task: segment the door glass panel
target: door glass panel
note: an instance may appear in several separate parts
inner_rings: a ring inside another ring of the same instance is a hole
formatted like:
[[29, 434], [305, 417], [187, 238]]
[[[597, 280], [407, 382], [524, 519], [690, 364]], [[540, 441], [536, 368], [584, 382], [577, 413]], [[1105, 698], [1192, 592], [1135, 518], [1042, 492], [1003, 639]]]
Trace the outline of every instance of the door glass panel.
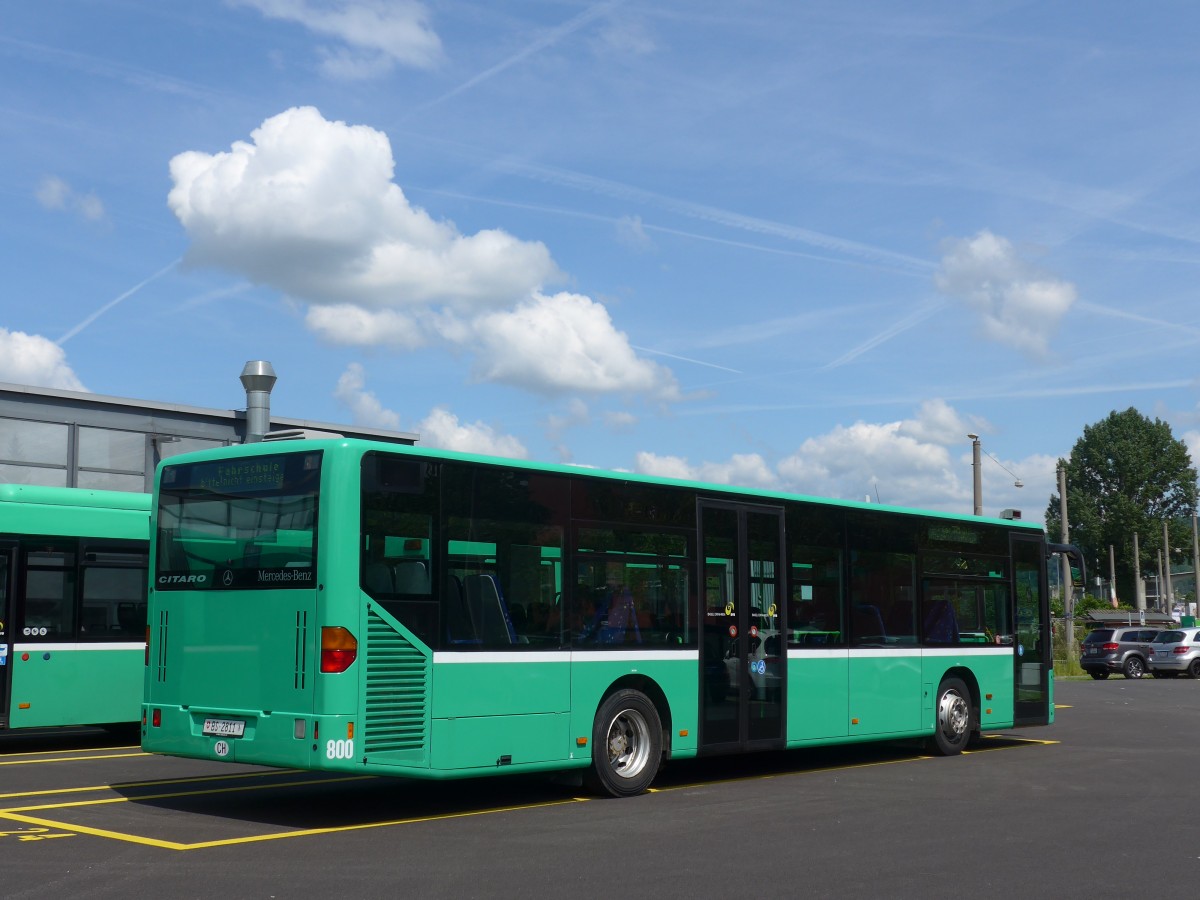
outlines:
[[702, 666], [702, 733], [705, 744], [733, 743], [739, 739], [739, 699], [741, 691], [742, 669], [738, 657], [737, 560], [738, 527], [737, 512], [731, 509], [704, 508], [703, 513], [704, 597]]
[[749, 509], [704, 507], [702, 511], [705, 590], [703, 623], [701, 740], [704, 745], [744, 745], [753, 742], [781, 740], [783, 732], [783, 700], [787, 658], [783, 638], [783, 592], [781, 556], [780, 514]]
[[11, 567], [10, 563], [11, 549], [0, 545], [0, 716], [7, 716], [9, 659], [11, 650], [9, 643], [8, 626], [10, 615], [9, 601], [11, 597], [10, 583], [11, 577]]
[[1016, 636], [1016, 698], [1018, 703], [1031, 702], [1042, 704], [1048, 702], [1047, 653], [1040, 586], [1041, 561], [1037, 543], [1030, 541], [1014, 541], [1015, 568]]
[[782, 646], [780, 601], [782, 597], [780, 581], [780, 524], [778, 515], [750, 512], [746, 516], [750, 585], [750, 603], [748, 629], [745, 642], [746, 674], [749, 679], [748, 740], [774, 740], [782, 735], [782, 690], [786, 653]]

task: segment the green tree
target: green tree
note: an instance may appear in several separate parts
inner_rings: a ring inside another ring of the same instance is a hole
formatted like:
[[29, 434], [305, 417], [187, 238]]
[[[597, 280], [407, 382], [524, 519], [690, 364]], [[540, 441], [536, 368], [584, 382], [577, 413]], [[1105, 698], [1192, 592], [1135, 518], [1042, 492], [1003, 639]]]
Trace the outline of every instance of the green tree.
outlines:
[[[1131, 407], [1123, 412], [1112, 412], [1106, 419], [1086, 427], [1066, 460], [1059, 460], [1066, 468], [1069, 539], [1082, 549], [1091, 575], [1108, 572], [1108, 546], [1113, 545], [1116, 557], [1117, 593], [1123, 604], [1135, 602], [1132, 550], [1133, 533], [1138, 533], [1141, 571], [1148, 572], [1156, 569], [1156, 555], [1163, 542], [1163, 522], [1168, 521], [1170, 547], [1189, 547], [1191, 543], [1190, 517], [1196, 508], [1197, 474], [1185, 444], [1174, 437], [1168, 424], [1158, 419], [1151, 420]], [[1051, 496], [1046, 515], [1047, 529], [1053, 541], [1060, 535], [1060, 500], [1057, 492]]]

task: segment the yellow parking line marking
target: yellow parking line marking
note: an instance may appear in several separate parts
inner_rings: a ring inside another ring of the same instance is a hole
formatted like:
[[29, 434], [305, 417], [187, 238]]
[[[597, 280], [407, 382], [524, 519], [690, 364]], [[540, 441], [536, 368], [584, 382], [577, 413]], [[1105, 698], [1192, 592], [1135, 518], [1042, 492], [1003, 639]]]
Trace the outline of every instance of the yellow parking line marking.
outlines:
[[124, 789], [175, 784], [203, 783], [209, 781], [223, 781], [252, 778], [269, 778], [296, 774], [301, 770], [289, 769], [266, 772], [259, 771], [226, 775], [199, 776], [188, 778], [139, 782], [131, 782], [83, 787], [48, 789], [43, 790], [0, 794], [0, 800], [39, 796], [51, 796], [60, 794], [81, 793], [96, 791], [109, 791], [119, 788]]
[[112, 754], [95, 755], [91, 756], [62, 757], [22, 760], [0, 760], [0, 766], [31, 765], [50, 763], [77, 762], [106, 759], [125, 758], [147, 755], [139, 751], [134, 753]]
[[191, 843], [167, 841], [18, 814], [0, 812], [0, 818], [48, 828], [85, 834], [171, 850], [186, 851], [269, 841], [289, 838], [320, 835], [412, 824], [416, 824], [480, 816], [496, 813], [515, 812], [582, 802], [588, 802], [589, 798], [572, 798], [512, 806], [414, 817], [353, 825], [299, 830], [295, 831]]
[[140, 795], [132, 798], [122, 796], [92, 800], [83, 800], [18, 807], [3, 811], [2, 815], [45, 810], [62, 809], [137, 801], [172, 799], [183, 797], [196, 797], [226, 793], [262, 790], [277, 788], [347, 782], [351, 781], [368, 780], [377, 776], [363, 775], [359, 776], [344, 776], [287, 782], [253, 785], [240, 785], [196, 791], [181, 791]]
[[[316, 828], [191, 843], [164, 840], [27, 815], [33, 812], [142, 801], [204, 796], [225, 793], [365, 780], [377, 777], [364, 775], [253, 785], [241, 785], [205, 790], [168, 792], [131, 797], [119, 797], [22, 807], [0, 811], [0, 819], [63, 831], [178, 851], [187, 851], [395, 826], [417, 824], [589, 802], [593, 798], [577, 797], [508, 806], [420, 816], [350, 825]], [[844, 765], [699, 782], [662, 788], [651, 788], [647, 793], [663, 793], [705, 786], [891, 765], [935, 758], [927, 755]], [[994, 752], [1026, 745], [1045, 746], [1061, 743], [1053, 740], [1019, 739], [1007, 738], [1005, 745], [973, 750], [964, 753]], [[138, 786], [151, 786], [155, 784], [201, 782], [207, 780], [257, 776], [263, 773], [245, 773], [237, 776], [215, 776], [166, 782], [148, 782]]]
[[[140, 745], [127, 745], [123, 746], [98, 748], [82, 748], [75, 752], [82, 754], [96, 753], [99, 750], [140, 750]], [[2, 755], [5, 759], [13, 757], [30, 756], [37, 756], [44, 755], [48, 753], [67, 752], [73, 751], [59, 751], [43, 750], [41, 751], [29, 751], [18, 753], [6, 753]]]

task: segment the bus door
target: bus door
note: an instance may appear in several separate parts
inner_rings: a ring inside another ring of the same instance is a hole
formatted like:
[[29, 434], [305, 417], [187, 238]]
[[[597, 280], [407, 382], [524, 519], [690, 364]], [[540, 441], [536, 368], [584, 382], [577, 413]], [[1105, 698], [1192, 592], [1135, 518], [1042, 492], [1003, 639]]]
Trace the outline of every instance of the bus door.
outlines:
[[702, 750], [729, 751], [783, 746], [787, 659], [783, 636], [783, 520], [781, 510], [736, 504], [700, 502], [703, 592], [699, 739]]
[[6, 726], [8, 721], [10, 689], [10, 671], [14, 661], [12, 653], [12, 641], [15, 635], [15, 543], [0, 541], [0, 726]]
[[1050, 671], [1052, 664], [1045, 547], [1041, 540], [1013, 535], [1011, 539], [1014, 570], [1013, 587], [1014, 592], [1015, 636], [1014, 670], [1015, 687], [1014, 725], [1047, 724], [1050, 720]]

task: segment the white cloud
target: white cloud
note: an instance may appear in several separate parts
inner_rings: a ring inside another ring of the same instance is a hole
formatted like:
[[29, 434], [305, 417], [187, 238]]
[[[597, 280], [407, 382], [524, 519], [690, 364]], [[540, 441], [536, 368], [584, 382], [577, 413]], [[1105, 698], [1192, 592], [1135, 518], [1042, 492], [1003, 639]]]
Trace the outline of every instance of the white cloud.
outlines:
[[56, 176], [46, 176], [39, 184], [35, 194], [36, 199], [43, 208], [54, 211], [74, 211], [89, 222], [103, 222], [106, 217], [104, 203], [93, 193], [78, 193], [64, 180]]
[[581, 399], [576, 397], [569, 400], [564, 411], [547, 415], [545, 424], [548, 438], [553, 441], [559, 441], [566, 430], [588, 424], [591, 417], [590, 411], [586, 403]]
[[660, 455], [648, 452], [639, 452], [635, 458], [635, 471], [642, 474], [685, 480], [767, 489], [776, 487], [779, 481], [764, 459], [757, 454], [734, 454], [728, 462], [719, 463], [708, 462], [692, 465], [684, 457]]
[[602, 56], [642, 56], [651, 54], [658, 49], [653, 36], [644, 20], [630, 16], [619, 17], [613, 16], [599, 31], [597, 37], [592, 43], [595, 52]]
[[528, 458], [528, 451], [519, 439], [513, 436], [497, 433], [493, 427], [478, 421], [474, 423], [461, 423], [457, 417], [444, 408], [439, 407], [434, 409], [418, 426], [421, 445], [472, 453], [522, 459]]
[[645, 393], [666, 401], [679, 398], [678, 384], [668, 369], [636, 356], [625, 334], [615, 329], [605, 306], [585, 296], [563, 292], [552, 296], [537, 293], [513, 310], [488, 314], [477, 319], [476, 338], [480, 353], [477, 371], [482, 378], [520, 385], [534, 391], [566, 390], [591, 393], [621, 391]]
[[373, 393], [365, 389], [366, 378], [363, 367], [357, 363], [351, 363], [339, 378], [334, 394], [336, 398], [351, 410], [354, 424], [395, 431], [400, 430], [400, 418], [397, 413], [384, 407]]
[[1020, 350], [1035, 358], [1047, 355], [1049, 339], [1076, 299], [1076, 290], [1073, 284], [1040, 272], [1020, 258], [1008, 240], [985, 230], [971, 238], [948, 241], [940, 268], [935, 275], [935, 284], [943, 293], [962, 300], [982, 317], [983, 329], [987, 337]]
[[170, 170], [174, 184], [167, 201], [192, 241], [188, 260], [241, 272], [259, 283], [274, 286], [299, 299], [320, 305], [353, 303], [366, 308], [419, 307], [440, 303], [467, 312], [511, 304], [560, 274], [541, 242], [524, 242], [496, 229], [463, 236], [451, 222], [437, 221], [420, 208], [412, 207], [393, 178], [394, 162], [388, 137], [372, 128], [325, 120], [315, 108], [293, 108], [269, 119], [252, 133], [252, 142], [236, 142], [227, 153], [184, 152], [171, 159]]
[[564, 278], [542, 242], [520, 240], [496, 228], [468, 234], [410, 204], [393, 177], [394, 161], [388, 137], [372, 128], [327, 121], [314, 108], [294, 108], [266, 120], [250, 137], [222, 153], [185, 152], [172, 159], [169, 204], [191, 240], [188, 261], [222, 268], [280, 290], [308, 305], [305, 321], [310, 330], [334, 344], [409, 349], [439, 341], [475, 354], [475, 376], [540, 392], [635, 392], [661, 400], [677, 400], [679, 389], [669, 369], [639, 357], [602, 304], [580, 294], [543, 295], [542, 287]]
[[610, 411], [603, 414], [603, 418], [605, 423], [608, 428], [615, 432], [626, 431], [631, 429], [638, 423], [638, 418], [633, 414], [627, 411]]
[[624, 216], [616, 222], [616, 234], [618, 242], [629, 249], [639, 252], [649, 252], [656, 249], [656, 245], [647, 233], [640, 216]]
[[1196, 430], [1189, 430], [1182, 435], [1181, 439], [1185, 445], [1189, 453], [1192, 465], [1196, 466], [1200, 465], [1200, 431]]
[[[691, 462], [683, 457], [641, 452], [636, 455], [634, 470], [648, 475], [789, 492], [836, 499], [879, 502], [891, 505], [969, 513], [973, 507], [972, 451], [967, 436], [968, 424], [981, 429], [988, 424], [982, 418], [961, 414], [940, 399], [924, 402], [913, 418], [884, 423], [856, 422], [810, 438], [773, 466], [759, 454], [735, 454], [726, 461]], [[1045, 498], [1054, 490], [1055, 458], [1036, 454], [1021, 460], [982, 459], [982, 485], [985, 514], [995, 515], [1005, 508], [1024, 509], [1026, 519], [1042, 519]], [[1021, 474], [1025, 487], [1016, 489], [1011, 471]]]
[[55, 176], [46, 176], [39, 184], [36, 194], [37, 201], [46, 209], [55, 210], [65, 209], [72, 193], [69, 185], [63, 180]]
[[396, 63], [422, 69], [432, 68], [444, 58], [440, 40], [429, 24], [429, 14], [424, 4], [410, 0], [337, 0], [333, 2], [309, 2], [305, 0], [229, 0], [231, 5], [252, 7], [268, 18], [298, 23], [314, 33], [338, 41], [336, 46], [319, 48], [323, 71], [334, 77], [349, 79], [368, 78], [387, 73]]
[[0, 381], [17, 384], [80, 391], [87, 390], [66, 361], [66, 355], [62, 348], [45, 337], [0, 328]]
[[[442, 407], [436, 407], [413, 429], [418, 433], [420, 445], [464, 452], [513, 458], [528, 458], [528, 451], [518, 438], [501, 433], [491, 426], [481, 422], [463, 423], [452, 413]], [[366, 372], [360, 363], [354, 362], [349, 364], [338, 380], [334, 396], [351, 411], [354, 424], [395, 431], [400, 430], [401, 420], [399, 414], [383, 405], [372, 391], [366, 390]]]
[[921, 403], [916, 418], [902, 421], [899, 425], [899, 432], [917, 440], [951, 445], [964, 442], [968, 433], [984, 433], [992, 427], [982, 417], [964, 417], [942, 399], [938, 398]]
[[423, 330], [412, 317], [393, 310], [370, 311], [350, 304], [339, 304], [326, 306], [311, 306], [306, 314], [305, 323], [313, 331], [335, 345], [364, 346], [379, 345], [411, 349], [421, 346], [426, 342]]
[[903, 422], [869, 423], [860, 421], [848, 426], [838, 426], [828, 433], [805, 440], [795, 453], [780, 461], [777, 470], [789, 489], [808, 494], [861, 500], [868, 496], [886, 503], [925, 506], [940, 506], [963, 499], [964, 486], [951, 464], [946, 446], [920, 440], [903, 432]]

